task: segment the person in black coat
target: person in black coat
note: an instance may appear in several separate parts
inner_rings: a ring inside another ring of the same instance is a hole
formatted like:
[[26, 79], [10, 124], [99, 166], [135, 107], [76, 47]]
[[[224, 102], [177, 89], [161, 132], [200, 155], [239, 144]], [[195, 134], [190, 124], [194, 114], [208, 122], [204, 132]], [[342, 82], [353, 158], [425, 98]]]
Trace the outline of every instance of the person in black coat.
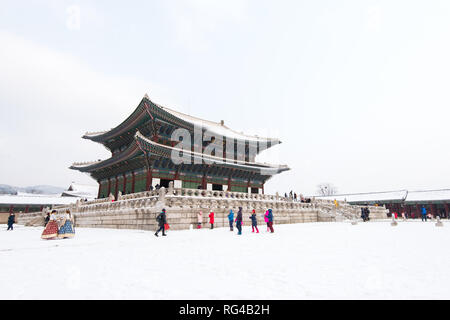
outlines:
[[11, 213], [9, 217], [8, 218], [8, 222], [7, 220], [8, 227], [7, 231], [9, 230], [13, 230], [13, 225], [15, 222], [15, 217], [14, 213]]
[[371, 219], [369, 217], [370, 211], [368, 207], [365, 208], [365, 211], [366, 215], [365, 213], [366, 221], [368, 221]]
[[47, 226], [47, 225], [50, 220], [50, 212], [48, 212], [46, 216], [44, 222], [45, 220], [45, 224], [44, 227]]
[[242, 233], [242, 207], [239, 207], [239, 209], [237, 215], [236, 222], [236, 226], [238, 230], [238, 235], [241, 235]]
[[165, 224], [167, 223], [166, 216], [166, 209], [162, 209], [162, 211], [156, 218], [156, 219], [158, 223], [159, 228], [154, 235], [158, 237], [158, 234], [161, 230], [163, 236], [167, 236], [166, 235], [164, 231], [165, 231]]
[[361, 217], [365, 223], [366, 220], [366, 214], [365, 209], [363, 206], [361, 209]]

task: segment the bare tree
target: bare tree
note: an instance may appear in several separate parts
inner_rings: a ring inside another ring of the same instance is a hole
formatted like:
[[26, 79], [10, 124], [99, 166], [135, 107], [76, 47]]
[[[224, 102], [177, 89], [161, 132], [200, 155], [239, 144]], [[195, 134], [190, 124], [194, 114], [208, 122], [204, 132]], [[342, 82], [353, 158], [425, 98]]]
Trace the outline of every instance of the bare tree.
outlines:
[[322, 183], [317, 186], [318, 190], [317, 191], [320, 196], [329, 196], [334, 195], [337, 193], [337, 189], [333, 184], [329, 183]]

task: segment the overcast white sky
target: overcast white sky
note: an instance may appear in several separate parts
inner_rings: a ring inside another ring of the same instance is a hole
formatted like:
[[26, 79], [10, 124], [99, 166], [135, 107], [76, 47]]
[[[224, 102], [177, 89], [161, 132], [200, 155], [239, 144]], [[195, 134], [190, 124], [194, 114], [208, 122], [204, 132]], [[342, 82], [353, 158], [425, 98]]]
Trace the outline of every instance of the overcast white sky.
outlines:
[[306, 194], [315, 194], [317, 183], [332, 182], [341, 193], [354, 192], [450, 187], [450, 127], [450, 1], [374, 0], [335, 1], [209, 0], [112, 2], [108, 1], [3, 1], [0, 5], [0, 183], [22, 186], [45, 184], [67, 187], [72, 182], [95, 184], [87, 175], [68, 169], [72, 162], [103, 159], [110, 155], [101, 145], [80, 138], [85, 132], [108, 129], [117, 125], [133, 111], [146, 92], [156, 102], [193, 115], [215, 121], [223, 120], [230, 128], [248, 133], [279, 137], [284, 143], [263, 155], [260, 159], [288, 165], [293, 169], [273, 178], [266, 185], [266, 192], [294, 190]]

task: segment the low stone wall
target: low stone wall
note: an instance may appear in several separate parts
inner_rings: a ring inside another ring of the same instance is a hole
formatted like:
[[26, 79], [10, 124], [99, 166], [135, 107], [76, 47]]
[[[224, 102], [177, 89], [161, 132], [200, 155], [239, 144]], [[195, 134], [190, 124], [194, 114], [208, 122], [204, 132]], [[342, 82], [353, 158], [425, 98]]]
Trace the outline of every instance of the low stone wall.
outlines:
[[[160, 210], [157, 211], [141, 213], [120, 213], [101, 215], [94, 213], [82, 215], [75, 215], [75, 223], [76, 227], [131, 229], [150, 230], [156, 230], [157, 226], [156, 217]], [[197, 227], [197, 212], [201, 210], [203, 213], [203, 227], [210, 227], [208, 214], [210, 213], [210, 208], [199, 208], [195, 211], [189, 208], [167, 208], [167, 221], [172, 230], [176, 230], [189, 229], [191, 225], [195, 228]], [[275, 224], [301, 223], [308, 222], [315, 222], [319, 221], [317, 210], [308, 210], [303, 212], [287, 211], [283, 211], [274, 213]], [[214, 213], [214, 227], [229, 227], [228, 217], [229, 209], [213, 209]], [[252, 212], [243, 212], [244, 225], [251, 225], [251, 221], [249, 218]], [[262, 211], [257, 214], [258, 225], [266, 226], [265, 225]], [[323, 221], [332, 221], [332, 219], [320, 219]]]
[[[215, 227], [229, 227], [229, 222], [227, 217], [231, 208], [235, 213], [235, 218], [239, 207], [243, 207], [243, 217], [244, 225], [252, 225], [249, 217], [254, 208], [257, 214], [258, 225], [265, 227], [263, 215], [267, 209], [272, 208], [274, 216], [274, 224], [284, 224], [314, 222], [327, 222], [358, 219], [361, 211], [359, 206], [353, 206], [340, 201], [338, 207], [331, 201], [313, 199], [312, 203], [301, 203], [276, 195], [263, 195], [232, 192], [213, 191], [186, 189], [175, 189], [171, 186], [167, 190], [163, 188], [157, 191], [149, 191], [123, 196], [119, 195], [116, 202], [113, 197], [88, 202], [78, 201], [75, 205], [54, 207], [56, 211], [63, 212], [68, 208], [74, 216], [76, 227], [130, 229], [153, 230], [157, 228], [156, 217], [162, 208], [166, 208], [168, 224], [172, 230], [190, 229], [191, 225], [196, 228], [197, 224], [197, 215], [200, 210], [203, 214], [203, 226], [209, 227], [209, 220], [208, 215], [212, 210], [215, 214]], [[42, 224], [42, 217], [45, 213], [34, 213], [27, 215], [19, 215], [18, 224]], [[371, 219], [382, 219], [387, 218], [385, 207], [370, 207]]]
[[10, 214], [8, 213], [10, 212], [0, 212], [0, 224], [6, 224], [8, 220]]

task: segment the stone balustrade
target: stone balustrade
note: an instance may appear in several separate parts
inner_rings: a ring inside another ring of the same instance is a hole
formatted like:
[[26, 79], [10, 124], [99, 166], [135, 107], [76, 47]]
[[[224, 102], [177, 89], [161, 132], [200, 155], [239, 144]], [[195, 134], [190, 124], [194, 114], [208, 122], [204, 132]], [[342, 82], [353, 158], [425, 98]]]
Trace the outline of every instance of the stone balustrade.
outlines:
[[[79, 201], [69, 206], [60, 206], [52, 208], [60, 212], [70, 209], [75, 218], [76, 227], [96, 227], [152, 230], [156, 228], [156, 216], [162, 208], [166, 208], [168, 221], [172, 229], [188, 229], [192, 225], [197, 226], [197, 213], [202, 210], [205, 224], [208, 220], [208, 215], [211, 210], [215, 213], [215, 226], [220, 227], [229, 225], [227, 216], [231, 208], [236, 214], [239, 207], [243, 207], [244, 221], [248, 220], [252, 210], [256, 211], [259, 225], [265, 226], [263, 215], [266, 210], [272, 208], [274, 215], [275, 224], [326, 221], [335, 221], [352, 220], [360, 216], [361, 207], [339, 202], [337, 208], [333, 201], [313, 199], [311, 203], [296, 202], [289, 198], [281, 197], [277, 194], [273, 195], [252, 194], [236, 192], [175, 188], [170, 184], [168, 189], [163, 188], [156, 190], [124, 195], [119, 194], [115, 202], [113, 195], [107, 198], [90, 201]], [[370, 207], [371, 218], [387, 218], [387, 210], [383, 207]], [[23, 214], [19, 219], [19, 223], [32, 220]]]

